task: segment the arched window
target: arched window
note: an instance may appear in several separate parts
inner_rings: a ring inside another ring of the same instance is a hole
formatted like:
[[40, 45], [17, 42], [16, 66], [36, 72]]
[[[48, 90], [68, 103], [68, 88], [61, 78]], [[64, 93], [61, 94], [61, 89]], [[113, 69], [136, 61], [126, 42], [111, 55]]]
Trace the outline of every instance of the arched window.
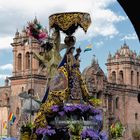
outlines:
[[135, 72], [131, 71], [131, 85], [133, 85], [134, 79], [134, 73]]
[[97, 95], [97, 99], [101, 99], [102, 94], [100, 93], [102, 92], [98, 92]]
[[115, 83], [116, 83], [116, 72], [114, 70], [112, 73], [112, 82]]
[[9, 104], [9, 100], [8, 93], [5, 93], [5, 99], [7, 103], [8, 106]]
[[112, 96], [108, 95], [108, 110], [111, 114], [113, 111], [113, 105], [112, 100]]
[[139, 72], [137, 72], [137, 87], [139, 87]]
[[24, 87], [22, 87], [21, 90], [22, 93], [24, 91]]
[[135, 120], [138, 120], [138, 113], [135, 113]]
[[26, 65], [25, 63], [26, 69], [30, 69], [30, 55], [28, 51], [26, 54]]
[[7, 97], [7, 105], [9, 105], [9, 101], [10, 101], [9, 97]]
[[19, 107], [17, 107], [16, 110], [16, 115], [19, 115]]
[[22, 54], [20, 52], [18, 55], [18, 59], [17, 66], [18, 70], [21, 70], [22, 68]]
[[119, 107], [119, 97], [116, 97], [115, 104], [117, 110]]
[[120, 84], [121, 83], [122, 85], [124, 81], [124, 77], [122, 69], [119, 73]]
[[2, 104], [2, 99], [0, 99], [0, 107]]

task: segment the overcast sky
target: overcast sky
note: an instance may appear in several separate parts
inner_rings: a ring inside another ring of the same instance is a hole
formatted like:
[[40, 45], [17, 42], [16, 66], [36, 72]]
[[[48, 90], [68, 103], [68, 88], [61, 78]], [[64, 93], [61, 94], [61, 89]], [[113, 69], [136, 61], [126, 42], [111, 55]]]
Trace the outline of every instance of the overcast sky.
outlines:
[[80, 46], [83, 50], [87, 45], [92, 44], [94, 49], [90, 52], [82, 53], [81, 60], [81, 70], [83, 70], [86, 66], [90, 65], [93, 55], [95, 55], [102, 69], [107, 73], [105, 64], [109, 51], [113, 54], [122, 46], [125, 40], [128, 45], [132, 50], [136, 50], [137, 53], [139, 53], [140, 44], [139, 44], [137, 36], [131, 23], [127, 16], [116, 0], [25, 0], [21, 1], [17, 0], [0, 0], [0, 85], [3, 85], [3, 80], [6, 76], [10, 76], [12, 73], [12, 62], [13, 64], [12, 55], [12, 48], [10, 45], [17, 29], [21, 32], [24, 26], [26, 26], [28, 21], [34, 20], [35, 15], [43, 26], [48, 28], [48, 17], [52, 14], [59, 12], [76, 12], [74, 11], [83, 12], [87, 12], [91, 14], [92, 23], [86, 35], [82, 29], [78, 29], [75, 35], [77, 39], [76, 46]]

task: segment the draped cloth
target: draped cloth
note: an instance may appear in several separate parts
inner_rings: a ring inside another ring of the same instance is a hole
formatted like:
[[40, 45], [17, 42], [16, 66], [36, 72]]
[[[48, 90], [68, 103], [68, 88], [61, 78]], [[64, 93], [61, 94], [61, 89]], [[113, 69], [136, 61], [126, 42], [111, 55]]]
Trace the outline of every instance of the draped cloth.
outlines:
[[36, 118], [34, 122], [34, 125], [35, 129], [39, 128], [43, 128], [47, 126], [46, 114], [48, 116], [52, 114], [53, 113], [51, 109], [53, 105], [59, 105], [63, 104], [64, 101], [67, 100], [69, 94], [68, 91], [69, 91], [68, 88], [68, 72], [66, 68], [66, 64], [67, 64], [66, 60], [66, 56], [65, 55], [61, 62], [58, 68], [58, 74], [50, 81], [50, 85], [46, 92], [42, 102], [42, 104], [40, 108], [38, 113], [37, 114]]

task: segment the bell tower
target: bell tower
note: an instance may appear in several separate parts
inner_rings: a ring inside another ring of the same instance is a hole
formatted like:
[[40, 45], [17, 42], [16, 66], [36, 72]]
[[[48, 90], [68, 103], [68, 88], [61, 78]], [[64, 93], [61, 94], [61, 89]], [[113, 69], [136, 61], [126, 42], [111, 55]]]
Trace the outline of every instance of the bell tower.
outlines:
[[106, 65], [107, 65], [108, 75], [108, 80], [110, 83], [126, 85], [136, 89], [140, 87], [140, 56], [135, 53], [137, 52], [130, 50], [128, 45], [125, 42], [122, 47], [118, 50], [117, 51], [114, 55], [109, 54]]
[[[22, 101], [18, 95], [20, 95], [18, 94], [25, 91], [28, 92], [30, 88], [31, 89], [34, 89], [34, 94], [42, 99], [43, 96], [45, 92], [46, 86], [47, 77], [45, 76], [43, 72], [38, 73], [39, 66], [39, 62], [33, 56], [33, 52], [38, 53], [42, 52], [41, 51], [41, 49], [38, 43], [35, 39], [29, 37], [26, 31], [25, 26], [21, 32], [20, 32], [17, 30], [13, 39], [13, 43], [11, 43], [11, 44], [13, 48], [13, 76], [10, 78], [11, 82], [11, 89], [10, 106], [10, 112], [14, 113], [16, 117], [16, 121], [15, 121], [14, 125], [10, 126], [10, 132], [12, 136], [17, 136], [18, 134], [18, 123], [20, 123], [19, 119], [20, 119], [21, 110], [22, 106]], [[35, 18], [36, 19], [32, 22], [36, 22], [37, 19]]]

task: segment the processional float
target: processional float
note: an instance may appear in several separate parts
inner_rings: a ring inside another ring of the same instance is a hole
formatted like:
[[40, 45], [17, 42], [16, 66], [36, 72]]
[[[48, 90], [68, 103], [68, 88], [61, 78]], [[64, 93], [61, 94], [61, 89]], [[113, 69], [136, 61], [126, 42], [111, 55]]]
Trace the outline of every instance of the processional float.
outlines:
[[[49, 17], [49, 26], [51, 31], [53, 29], [54, 33], [52, 39], [49, 38], [47, 42], [41, 42], [41, 47], [44, 47], [44, 53], [50, 57], [46, 58], [52, 57], [48, 60], [42, 59], [38, 54], [34, 54], [36, 58], [46, 64], [46, 67], [48, 67], [49, 73], [49, 80], [47, 85], [47, 89], [42, 102], [38, 111], [35, 119], [33, 123], [32, 127], [28, 127], [28, 131], [21, 129], [21, 140], [29, 139], [34, 140], [39, 140], [43, 139], [50, 140], [87, 140], [85, 139], [107, 140], [106, 134], [102, 130], [102, 110], [97, 108], [94, 103], [93, 98], [89, 96], [87, 87], [82, 77], [80, 70], [79, 71], [80, 66], [80, 62], [79, 58], [82, 50], [79, 48], [75, 48], [76, 39], [72, 34], [80, 27], [86, 32], [91, 23], [91, 19], [89, 13], [77, 12], [69, 12], [67, 13], [60, 13], [54, 14]], [[60, 43], [60, 31], [66, 34], [64, 41], [65, 45]], [[66, 48], [66, 52], [61, 60], [60, 51], [64, 48]], [[76, 53], [74, 53], [75, 49], [76, 49]], [[46, 47], [49, 46], [49, 48]]]

